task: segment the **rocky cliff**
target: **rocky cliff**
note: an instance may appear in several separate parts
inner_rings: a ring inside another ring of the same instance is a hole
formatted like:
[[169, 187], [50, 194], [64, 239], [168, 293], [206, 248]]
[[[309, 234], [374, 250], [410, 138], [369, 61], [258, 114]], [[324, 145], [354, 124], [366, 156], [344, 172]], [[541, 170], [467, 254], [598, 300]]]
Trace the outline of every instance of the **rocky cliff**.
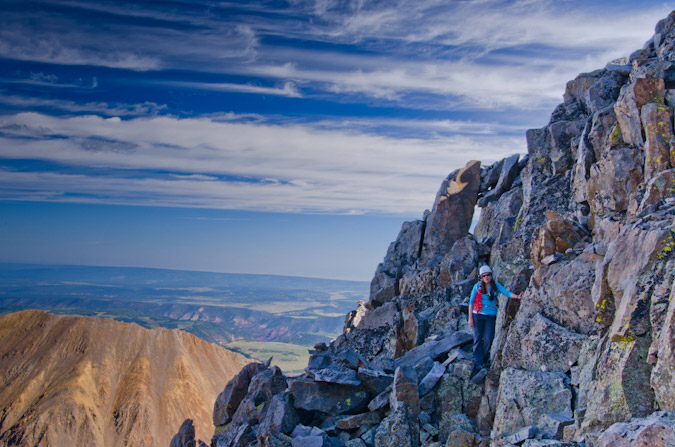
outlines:
[[[657, 24], [655, 35], [641, 49], [596, 71], [582, 74], [567, 84], [563, 102], [553, 111], [548, 126], [527, 132], [527, 156], [512, 156], [486, 167], [475, 161], [449, 175], [442, 183], [431, 210], [418, 221], [405, 223], [373, 277], [370, 299], [347, 316], [344, 333], [329, 345], [317, 345], [303, 376], [290, 378], [261, 364], [250, 364], [229, 383], [215, 404], [213, 447], [276, 446], [388, 447], [555, 446], [675, 446], [675, 249], [675, 139], [673, 135], [673, 108], [675, 104], [675, 12]], [[471, 383], [470, 332], [467, 323], [467, 299], [480, 264], [490, 263], [499, 281], [512, 291], [524, 292], [522, 300], [501, 300], [489, 374], [482, 385]], [[468, 233], [475, 205], [481, 208], [480, 220], [473, 234]]]
[[0, 316], [0, 445], [43, 446], [168, 446], [172, 436], [189, 415], [196, 421], [196, 436], [207, 439], [212, 435], [211, 412], [224, 377], [232, 377], [248, 362], [244, 357], [181, 331], [160, 329], [146, 330], [139, 326], [101, 318], [56, 316], [40, 311], [25, 311]]

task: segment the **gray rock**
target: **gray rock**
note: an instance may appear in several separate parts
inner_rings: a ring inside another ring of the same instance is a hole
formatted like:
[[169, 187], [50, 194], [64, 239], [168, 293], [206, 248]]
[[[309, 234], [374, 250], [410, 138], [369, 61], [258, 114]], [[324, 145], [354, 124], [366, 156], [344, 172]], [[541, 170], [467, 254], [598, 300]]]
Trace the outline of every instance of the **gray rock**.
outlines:
[[551, 438], [562, 435], [562, 426], [573, 423], [572, 402], [572, 393], [566, 383], [568, 378], [562, 373], [546, 373], [525, 371], [511, 368], [507, 368], [502, 373], [501, 377], [493, 430], [491, 435], [493, 439], [503, 438], [511, 435], [524, 426], [535, 426], [544, 435]]
[[315, 370], [306, 369], [308, 374], [312, 375], [315, 381], [319, 382], [323, 382], [353, 386], [359, 386], [361, 382], [355, 370], [342, 367], [334, 364], [326, 368]]
[[430, 358], [435, 360], [446, 354], [451, 350], [455, 348], [464, 346], [472, 342], [473, 335], [463, 332], [457, 332], [440, 340], [427, 342], [409, 351], [403, 356], [395, 360], [394, 367], [407, 366], [413, 366], [417, 364], [425, 358]]
[[582, 347], [588, 337], [571, 331], [553, 322], [537, 312], [533, 317], [524, 318], [518, 318], [515, 323], [511, 326], [503, 352], [502, 366], [519, 368], [537, 372], [543, 367], [550, 372], [568, 372], [572, 365], [576, 364]]
[[384, 408], [389, 405], [391, 393], [393, 388], [393, 384], [389, 386], [382, 392], [374, 398], [368, 403], [368, 409], [372, 412], [374, 412]]
[[279, 432], [285, 434], [290, 434], [299, 422], [299, 418], [291, 402], [291, 397], [289, 392], [284, 392], [273, 396], [266, 412], [265, 417], [261, 422], [257, 433], [266, 433]]
[[523, 442], [528, 439], [534, 438], [540, 431], [536, 427], [532, 426], [528, 426], [520, 429], [513, 434], [505, 438], [505, 441], [512, 444], [519, 444]]
[[432, 211], [428, 218], [423, 240], [422, 255], [422, 260], [433, 260], [436, 256], [441, 257], [450, 250], [455, 242], [466, 235], [470, 227], [480, 185], [480, 162], [473, 161], [468, 163], [466, 167], [452, 173], [444, 180], [437, 194]]
[[433, 368], [429, 372], [422, 380], [419, 385], [419, 395], [422, 396], [426, 395], [438, 382], [445, 372], [447, 368], [442, 364], [435, 361]]
[[373, 443], [374, 447], [419, 447], [419, 428], [415, 429], [414, 425], [416, 421], [409, 417], [405, 403], [399, 402], [390, 414], [381, 422], [376, 431]]
[[614, 106], [618, 122], [619, 122], [623, 140], [629, 144], [641, 147], [644, 143], [640, 115], [640, 109], [645, 105], [651, 102], [664, 105], [665, 85], [663, 79], [652, 79], [640, 78], [629, 84], [622, 87], [618, 98]]
[[420, 411], [418, 384], [418, 379], [414, 368], [407, 366], [397, 367], [394, 375], [394, 379], [390, 401], [390, 408], [397, 408], [397, 403], [406, 403], [407, 413], [416, 419]]
[[632, 419], [627, 422], [617, 423], [608, 428], [599, 438], [597, 442], [597, 447], [632, 447], [636, 446], [663, 447], [672, 447], [675, 443], [675, 413], [671, 412], [660, 411], [641, 419]]
[[318, 411], [332, 415], [360, 412], [367, 408], [368, 400], [368, 393], [356, 387], [323, 382], [317, 382], [313, 380], [300, 378], [294, 381], [290, 387], [290, 393], [292, 394], [295, 408], [310, 411]]
[[247, 393], [250, 382], [253, 377], [265, 368], [264, 364], [255, 362], [247, 365], [232, 379], [228, 383], [223, 391], [218, 396], [214, 405], [213, 422], [215, 426], [219, 426], [227, 424], [232, 418]]
[[381, 370], [364, 368], [358, 368], [358, 377], [361, 381], [364, 387], [370, 394], [377, 395], [381, 393], [393, 383], [394, 376]]
[[364, 413], [346, 417], [337, 421], [335, 425], [341, 430], [352, 430], [361, 427], [369, 428], [379, 423], [381, 419], [380, 413], [368, 412], [369, 413]]
[[671, 153], [671, 147], [670, 142], [673, 137], [673, 110], [661, 104], [649, 103], [642, 107], [641, 113], [641, 117], [645, 133], [645, 144], [644, 149], [645, 153], [644, 180], [649, 180], [657, 175], [661, 172], [671, 168], [671, 158], [675, 163], [675, 153]]
[[503, 160], [502, 167], [498, 181], [493, 190], [490, 191], [477, 201], [477, 205], [483, 209], [487, 204], [498, 200], [504, 193], [510, 189], [519, 172], [519, 154], [515, 154]]
[[181, 426], [178, 432], [174, 436], [171, 440], [170, 447], [196, 447], [195, 434], [195, 428], [192, 419], [186, 419]]

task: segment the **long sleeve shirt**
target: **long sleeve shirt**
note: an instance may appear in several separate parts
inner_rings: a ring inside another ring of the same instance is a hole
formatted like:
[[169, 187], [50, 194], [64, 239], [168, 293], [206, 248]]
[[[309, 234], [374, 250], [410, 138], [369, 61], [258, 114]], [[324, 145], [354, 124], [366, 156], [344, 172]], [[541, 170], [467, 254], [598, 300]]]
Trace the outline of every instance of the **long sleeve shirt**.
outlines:
[[[469, 307], [474, 314], [491, 315], [497, 315], [498, 307], [498, 299], [491, 299], [490, 293], [483, 295], [480, 291], [480, 281], [473, 287], [469, 302]], [[509, 298], [512, 293], [506, 289], [500, 283], [496, 282], [497, 292]]]

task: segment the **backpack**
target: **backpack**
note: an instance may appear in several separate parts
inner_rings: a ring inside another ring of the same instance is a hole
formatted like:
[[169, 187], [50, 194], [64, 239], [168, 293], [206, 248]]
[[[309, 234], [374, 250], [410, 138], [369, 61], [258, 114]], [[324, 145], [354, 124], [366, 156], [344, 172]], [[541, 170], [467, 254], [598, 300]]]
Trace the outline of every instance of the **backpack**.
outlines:
[[[483, 305], [483, 295], [479, 284], [478, 290], [475, 297], [473, 305], [473, 309], [475, 309], [476, 313], [480, 313], [482, 309]], [[493, 287], [490, 291], [487, 298], [490, 301], [497, 301], [494, 306], [498, 307], [498, 303], [497, 298], [499, 293], [496, 287]]]

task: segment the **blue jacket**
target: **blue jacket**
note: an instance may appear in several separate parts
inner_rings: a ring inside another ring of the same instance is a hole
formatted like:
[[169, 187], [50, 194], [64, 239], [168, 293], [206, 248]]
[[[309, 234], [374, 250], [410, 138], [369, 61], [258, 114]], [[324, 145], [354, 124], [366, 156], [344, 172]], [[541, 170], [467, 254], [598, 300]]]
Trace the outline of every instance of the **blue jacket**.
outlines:
[[[474, 314], [491, 315], [497, 315], [498, 307], [498, 301], [496, 294], [492, 292], [492, 300], [490, 295], [483, 296], [480, 290], [480, 281], [473, 287], [468, 305]], [[496, 282], [497, 292], [509, 298], [512, 293], [506, 289], [500, 283]]]

